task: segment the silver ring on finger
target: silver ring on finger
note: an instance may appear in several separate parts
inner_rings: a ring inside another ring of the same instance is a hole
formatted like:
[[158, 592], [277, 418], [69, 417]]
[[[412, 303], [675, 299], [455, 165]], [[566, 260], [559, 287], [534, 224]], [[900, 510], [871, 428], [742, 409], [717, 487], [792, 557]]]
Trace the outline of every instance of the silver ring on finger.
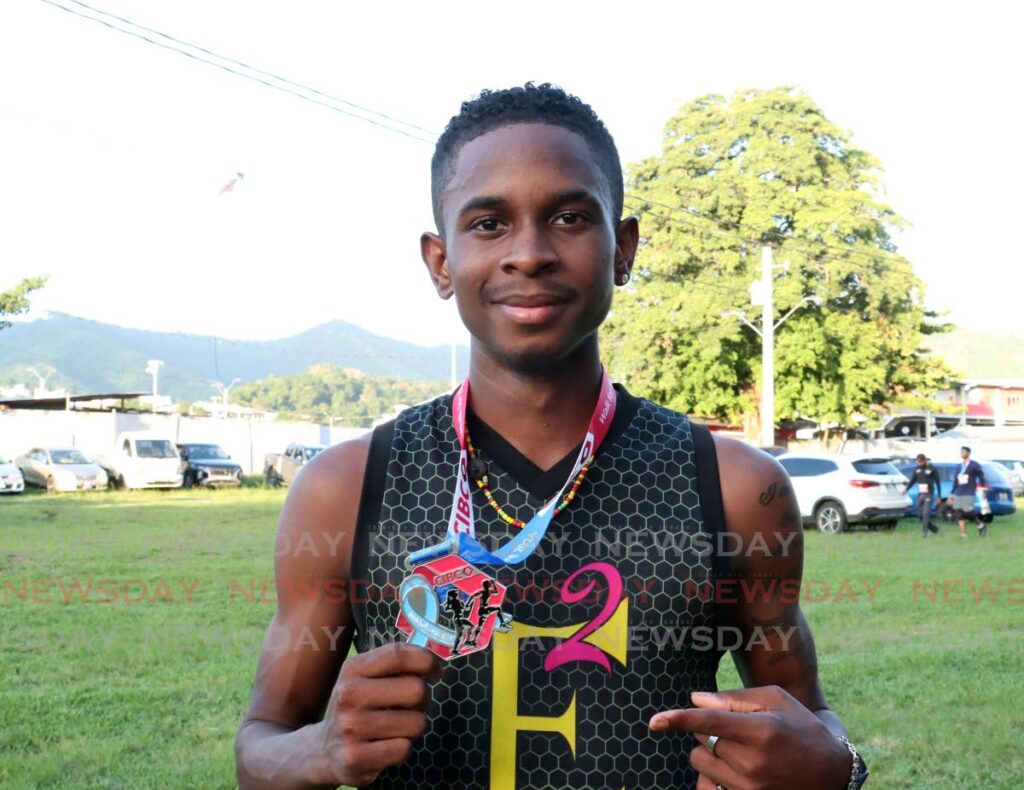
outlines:
[[[710, 735], [707, 740], [706, 747], [711, 753], [713, 755], [715, 755], [715, 751], [717, 744], [719, 740], [719, 736], [715, 735]], [[716, 790], [720, 789], [716, 787]]]

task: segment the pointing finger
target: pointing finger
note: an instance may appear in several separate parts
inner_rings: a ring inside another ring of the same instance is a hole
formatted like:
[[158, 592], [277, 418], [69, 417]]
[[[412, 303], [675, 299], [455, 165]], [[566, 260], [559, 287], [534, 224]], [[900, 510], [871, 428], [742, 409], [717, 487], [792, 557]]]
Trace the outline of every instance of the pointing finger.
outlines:
[[743, 713], [753, 713], [786, 708], [795, 701], [786, 691], [777, 686], [765, 686], [714, 692], [691, 692], [691, 700], [696, 707], [704, 709], [713, 709]]
[[649, 723], [653, 731], [685, 731], [716, 735], [743, 743], [755, 744], [762, 740], [764, 733], [774, 724], [774, 717], [768, 713], [740, 713], [710, 709], [692, 708], [662, 712], [654, 715]]

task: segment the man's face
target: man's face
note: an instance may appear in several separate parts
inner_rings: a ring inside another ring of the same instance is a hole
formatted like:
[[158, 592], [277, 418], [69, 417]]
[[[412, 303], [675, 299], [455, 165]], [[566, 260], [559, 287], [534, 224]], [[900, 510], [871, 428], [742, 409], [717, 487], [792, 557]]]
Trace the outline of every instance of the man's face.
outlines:
[[917, 461], [919, 466], [924, 467], [926, 464], [926, 458], [918, 458]]
[[618, 261], [622, 272], [628, 272], [636, 248], [636, 222], [615, 217], [609, 185], [584, 138], [558, 126], [532, 123], [500, 127], [469, 142], [459, 152], [451, 179], [443, 195], [444, 237], [425, 234], [422, 241], [424, 259], [443, 299], [454, 293], [462, 319], [477, 343], [497, 359], [517, 369], [541, 369], [569, 354], [597, 330], [610, 308]]
[[970, 455], [970, 453], [967, 449], [962, 449], [960, 454], [962, 459], [965, 461], [969, 459]]

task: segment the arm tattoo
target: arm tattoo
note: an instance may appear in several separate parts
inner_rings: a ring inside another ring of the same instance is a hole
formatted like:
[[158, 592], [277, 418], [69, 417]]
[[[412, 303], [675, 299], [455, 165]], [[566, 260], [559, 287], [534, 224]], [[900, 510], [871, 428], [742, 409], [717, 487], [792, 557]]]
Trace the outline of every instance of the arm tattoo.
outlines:
[[791, 490], [789, 484], [784, 482], [780, 485], [773, 481], [759, 496], [759, 503], [763, 506], [767, 506], [775, 500], [776, 496], [783, 497], [789, 494]]
[[770, 635], [765, 632], [765, 638], [772, 642], [767, 648], [767, 664], [774, 665], [796, 657], [801, 647], [799, 635], [799, 625], [795, 627], [791, 609], [778, 616], [767, 618], [751, 617], [752, 624], [764, 632], [771, 630], [775, 632]]
[[782, 515], [778, 524], [779, 528], [794, 530], [800, 526], [802, 519], [799, 508], [794, 504], [786, 508]]
[[767, 658], [769, 665], [773, 665], [792, 658], [797, 654], [791, 649], [774, 651]]

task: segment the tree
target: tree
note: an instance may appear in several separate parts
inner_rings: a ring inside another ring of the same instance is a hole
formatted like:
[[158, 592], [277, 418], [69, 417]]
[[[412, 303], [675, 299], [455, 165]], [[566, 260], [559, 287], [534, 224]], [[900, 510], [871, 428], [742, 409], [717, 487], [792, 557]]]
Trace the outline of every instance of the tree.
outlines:
[[793, 88], [741, 91], [728, 100], [714, 94], [690, 102], [666, 125], [662, 153], [628, 168], [626, 209], [641, 216], [641, 246], [632, 286], [621, 291], [603, 331], [611, 373], [634, 391], [682, 411], [745, 424], [750, 435], [759, 423], [760, 338], [729, 313], [749, 308], [752, 282], [760, 276], [761, 246], [771, 245], [780, 268], [773, 281], [777, 318], [811, 294], [819, 297], [822, 305], [800, 307], [776, 334], [776, 420], [802, 416], [847, 427], [861, 419], [876, 420], [880, 406], [940, 388], [951, 371], [921, 348], [923, 334], [945, 330], [924, 307], [924, 286], [892, 241], [892, 232], [905, 223], [883, 200], [877, 160], [854, 145], [849, 134], [832, 124], [809, 97]]
[[438, 395], [446, 389], [444, 382], [407, 381], [390, 377], [374, 376], [328, 364], [311, 366], [305, 373], [271, 377], [239, 386], [233, 393], [233, 400], [238, 403], [275, 411], [288, 418], [337, 419], [344, 424], [366, 426], [399, 403], [413, 404]]
[[0, 330], [10, 326], [10, 322], [2, 319], [5, 316], [17, 315], [27, 311], [30, 305], [27, 294], [42, 287], [48, 278], [43, 277], [25, 278], [17, 287], [5, 292], [0, 292]]

